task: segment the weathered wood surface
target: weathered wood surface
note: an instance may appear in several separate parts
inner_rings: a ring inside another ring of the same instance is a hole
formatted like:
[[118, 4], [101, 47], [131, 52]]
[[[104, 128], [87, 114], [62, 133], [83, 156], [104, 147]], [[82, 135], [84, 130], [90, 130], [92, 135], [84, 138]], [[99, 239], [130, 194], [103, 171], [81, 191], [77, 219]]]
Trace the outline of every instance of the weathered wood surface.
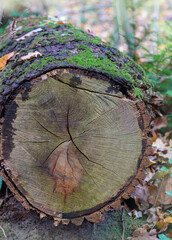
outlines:
[[[84, 217], [91, 222], [97, 222], [101, 220], [103, 211], [112, 208], [119, 209], [122, 200], [128, 197], [139, 179], [143, 177], [143, 169], [147, 162], [147, 155], [151, 153], [151, 143], [148, 136], [151, 117], [147, 110], [149, 106], [143, 103], [150, 98], [149, 91], [150, 84], [144, 75], [143, 70], [131, 60], [118, 51], [103, 43], [100, 40], [70, 26], [65, 25], [51, 26], [45, 25], [42, 29], [42, 33], [37, 33], [19, 42], [14, 39], [6, 43], [1, 54], [12, 51], [19, 52], [16, 56], [0, 73], [2, 77], [1, 96], [1, 176], [18, 199], [26, 209], [35, 209], [41, 214], [46, 214], [54, 217], [56, 226], [62, 220], [67, 223], [71, 220], [77, 225], [82, 224]], [[37, 49], [41, 53], [39, 57], [22, 61], [20, 56]]]

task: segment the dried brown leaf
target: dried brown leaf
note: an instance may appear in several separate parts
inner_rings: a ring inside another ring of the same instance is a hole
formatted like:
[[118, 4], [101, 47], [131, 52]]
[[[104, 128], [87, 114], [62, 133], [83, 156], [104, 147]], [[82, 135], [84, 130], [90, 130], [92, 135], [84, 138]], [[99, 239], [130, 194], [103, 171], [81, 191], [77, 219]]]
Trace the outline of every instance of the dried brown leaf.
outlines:
[[5, 55], [0, 58], [0, 71], [6, 66], [7, 62], [11, 57], [12, 59], [12, 55], [13, 57], [15, 53], [14, 51]]
[[[150, 197], [149, 195], [148, 200], [148, 202], [153, 205], [155, 205], [157, 206], [161, 204], [162, 205], [168, 205], [172, 204], [172, 199], [166, 192], [171, 190], [172, 188], [172, 178], [168, 173], [168, 171], [166, 175], [166, 172], [162, 172], [162, 174], [164, 173], [166, 176], [163, 179], [157, 186], [153, 185], [149, 186]], [[157, 179], [159, 176], [157, 172], [157, 174]], [[159, 174], [161, 174], [160, 172]]]
[[166, 127], [168, 122], [167, 117], [163, 116], [161, 117], [159, 117], [154, 120], [154, 126], [153, 131], [155, 131], [162, 128], [162, 127]]
[[164, 219], [162, 220], [157, 221], [156, 225], [157, 223], [157, 228], [159, 229], [159, 233], [163, 232], [167, 230], [169, 224], [164, 221]]
[[157, 234], [156, 229], [153, 229], [148, 232], [147, 229], [148, 228], [144, 226], [142, 227], [137, 229], [133, 232], [133, 236], [132, 240], [158, 240], [157, 236], [156, 238]]
[[142, 186], [140, 183], [139, 186], [138, 184], [135, 188], [135, 192], [130, 196], [134, 198], [134, 199], [138, 199], [140, 204], [144, 206], [149, 206], [148, 199], [150, 194], [149, 191], [148, 186], [146, 184]]
[[169, 216], [165, 218], [164, 221], [167, 223], [172, 223], [172, 216]]
[[159, 217], [158, 217], [156, 208], [153, 207], [149, 209], [144, 212], [144, 213], [148, 215], [147, 222], [156, 224], [156, 223], [159, 219]]

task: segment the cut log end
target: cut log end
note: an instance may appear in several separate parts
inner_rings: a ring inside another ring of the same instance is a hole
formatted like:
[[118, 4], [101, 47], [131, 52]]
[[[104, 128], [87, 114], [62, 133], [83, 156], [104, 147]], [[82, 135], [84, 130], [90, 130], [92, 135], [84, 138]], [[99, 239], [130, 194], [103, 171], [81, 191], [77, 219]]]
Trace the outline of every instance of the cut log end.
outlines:
[[1, 144], [2, 152], [1, 175], [11, 190], [25, 207], [35, 209], [40, 213], [52, 216], [58, 219], [55, 224], [59, 223], [61, 219], [71, 219], [77, 225], [81, 225], [85, 215], [88, 220], [96, 222], [102, 219], [102, 212], [108, 208], [119, 208], [121, 199], [128, 197], [137, 181], [143, 174], [143, 169], [147, 162], [147, 152], [150, 147], [146, 133], [146, 129], [149, 125], [150, 119], [145, 112], [145, 105], [137, 100], [133, 101], [125, 97], [120, 91], [108, 91], [110, 84], [110, 80], [104, 80], [97, 77], [88, 76], [84, 71], [71, 69], [57, 69], [23, 84], [13, 94], [6, 108], [1, 134]]

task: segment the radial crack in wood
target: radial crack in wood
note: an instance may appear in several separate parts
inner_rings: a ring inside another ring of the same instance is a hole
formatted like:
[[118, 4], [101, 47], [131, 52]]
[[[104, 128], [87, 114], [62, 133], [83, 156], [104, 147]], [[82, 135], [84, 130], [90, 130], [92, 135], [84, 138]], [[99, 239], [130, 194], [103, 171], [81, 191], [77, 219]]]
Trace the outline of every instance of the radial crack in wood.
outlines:
[[[61, 212], [64, 218], [76, 217], [93, 212], [105, 205], [109, 201], [125, 189], [127, 185], [131, 182], [137, 172], [137, 165], [142, 153], [142, 133], [138, 121], [138, 110], [134, 103], [128, 99], [114, 96], [106, 93], [109, 83], [104, 81], [101, 93], [91, 90], [91, 83], [93, 83], [93, 89], [98, 80], [81, 74], [78, 82], [80, 82], [80, 88], [73, 87], [73, 82], [75, 71], [67, 70], [55, 70], [54, 74], [47, 74], [48, 77], [41, 77], [29, 85], [29, 92], [25, 86], [22, 91], [18, 93], [8, 106], [6, 112], [2, 132], [2, 149], [6, 164], [12, 173], [12, 179], [18, 189], [27, 199], [31, 205], [44, 212], [49, 215], [56, 216]], [[89, 82], [89, 90], [85, 87]]]

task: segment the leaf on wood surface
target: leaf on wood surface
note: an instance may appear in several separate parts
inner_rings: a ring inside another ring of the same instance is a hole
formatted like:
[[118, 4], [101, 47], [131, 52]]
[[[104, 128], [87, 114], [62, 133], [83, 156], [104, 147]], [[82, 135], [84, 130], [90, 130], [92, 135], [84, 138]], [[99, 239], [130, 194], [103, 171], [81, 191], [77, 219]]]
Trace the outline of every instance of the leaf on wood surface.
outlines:
[[6, 65], [8, 60], [14, 56], [15, 52], [14, 51], [5, 55], [0, 58], [0, 72]]
[[42, 56], [42, 54], [40, 52], [36, 51], [34, 52], [28, 53], [28, 55], [22, 56], [21, 59], [22, 60], [24, 61], [35, 57]]
[[29, 37], [33, 36], [35, 33], [42, 31], [42, 28], [38, 28], [26, 34], [21, 37], [16, 39], [16, 41], [22, 41]]

